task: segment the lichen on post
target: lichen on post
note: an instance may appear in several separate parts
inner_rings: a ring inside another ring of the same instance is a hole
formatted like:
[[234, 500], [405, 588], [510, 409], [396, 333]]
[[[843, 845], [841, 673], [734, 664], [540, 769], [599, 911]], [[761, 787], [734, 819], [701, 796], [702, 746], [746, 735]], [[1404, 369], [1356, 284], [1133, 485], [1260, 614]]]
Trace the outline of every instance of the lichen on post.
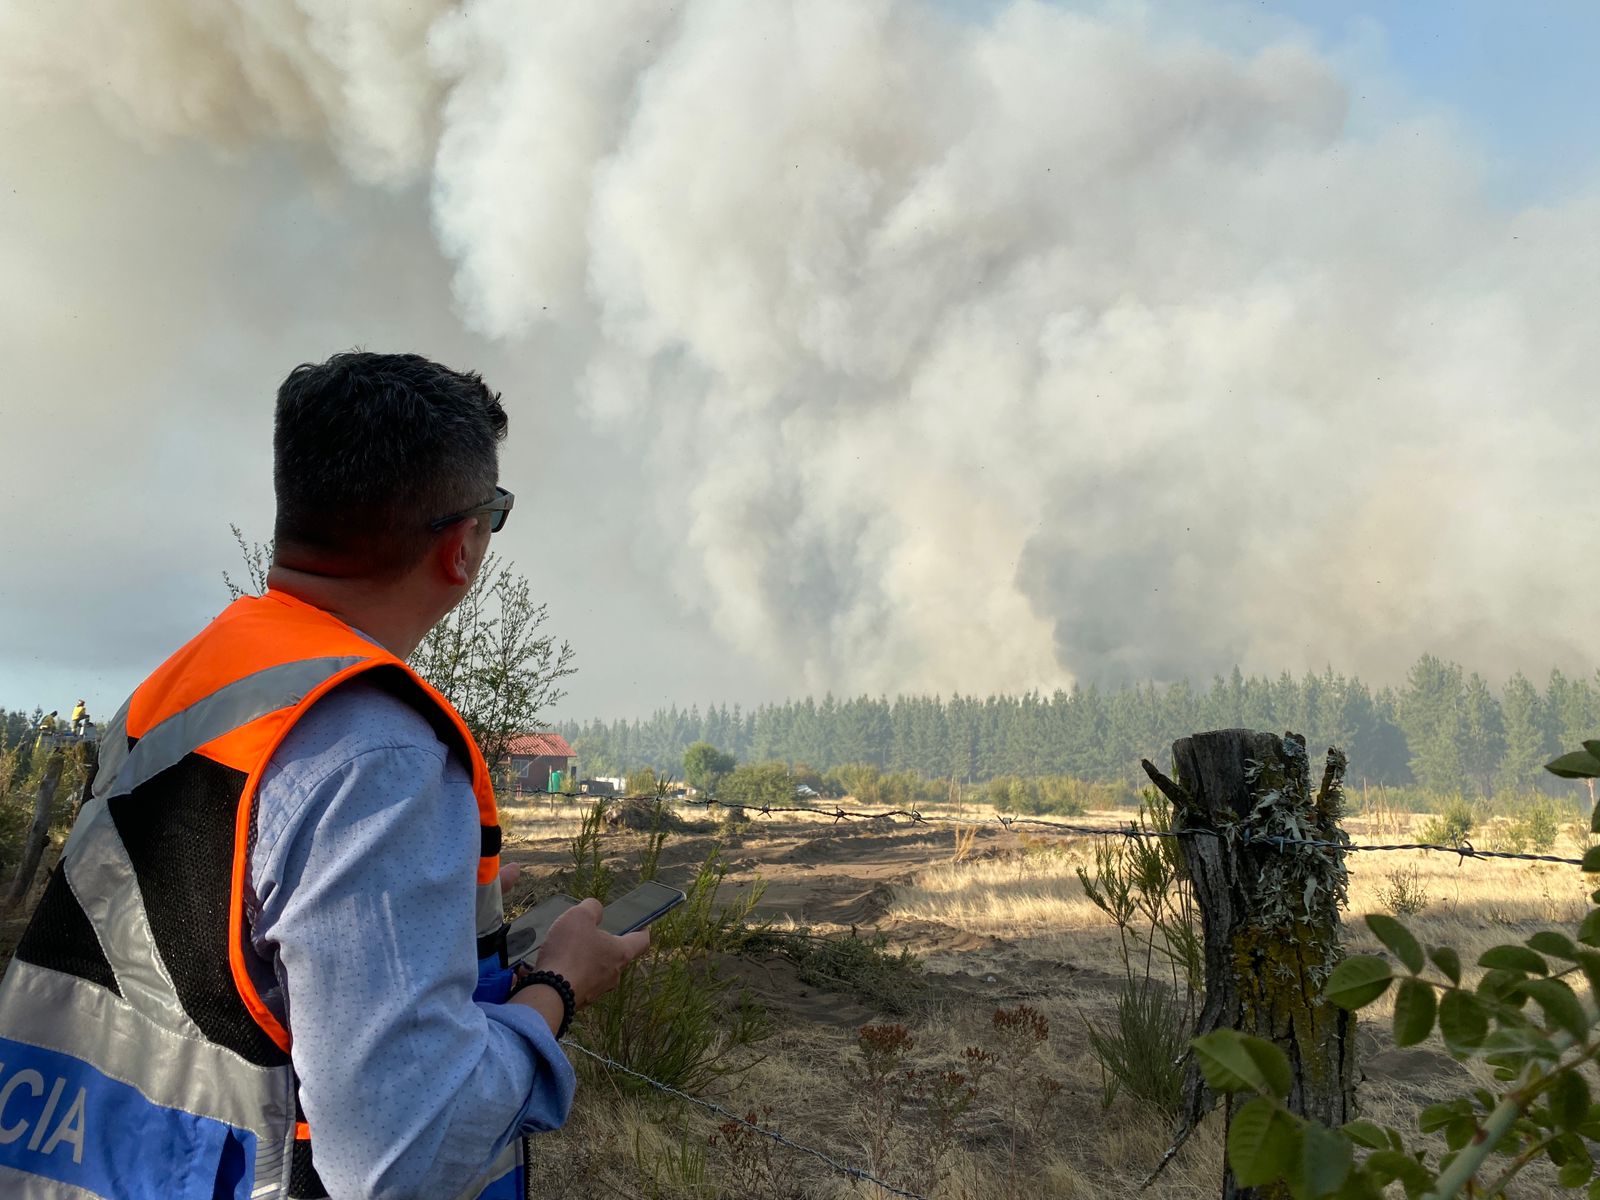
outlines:
[[[1340, 910], [1346, 900], [1345, 850], [1348, 840], [1340, 825], [1345, 755], [1330, 748], [1319, 788], [1313, 793], [1304, 737], [1236, 729], [1200, 733], [1173, 743], [1174, 782], [1146, 760], [1143, 768], [1173, 805], [1173, 828], [1180, 833], [1183, 859], [1203, 921], [1205, 994], [1194, 1035], [1230, 1028], [1274, 1042], [1288, 1055], [1294, 1080], [1286, 1102], [1292, 1112], [1335, 1126], [1354, 1118], [1355, 1015], [1321, 1000], [1321, 986], [1341, 957]], [[1196, 1065], [1189, 1063], [1177, 1142], [1216, 1104]], [[1223, 1200], [1288, 1197], [1282, 1185], [1241, 1188], [1225, 1166]]]

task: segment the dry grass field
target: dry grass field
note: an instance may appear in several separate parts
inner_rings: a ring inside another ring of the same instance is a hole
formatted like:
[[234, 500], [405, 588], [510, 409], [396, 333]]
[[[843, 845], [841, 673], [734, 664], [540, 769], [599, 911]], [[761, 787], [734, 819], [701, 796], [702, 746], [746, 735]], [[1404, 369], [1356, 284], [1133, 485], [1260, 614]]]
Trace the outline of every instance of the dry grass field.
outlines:
[[[1114, 1198], [1134, 1195], [1171, 1140], [1167, 1120], [1124, 1094], [1108, 1103], [1085, 1025], [1110, 1020], [1122, 976], [1116, 929], [1085, 895], [1074, 868], [1092, 863], [1094, 839], [1035, 835], [993, 825], [964, 840], [948, 828], [775, 816], [757, 819], [730, 836], [709, 821], [674, 834], [662, 859], [668, 882], [685, 880], [713, 842], [726, 837], [724, 897], [766, 882], [757, 917], [817, 934], [883, 933], [891, 950], [909, 948], [921, 959], [920, 986], [907, 985], [903, 1015], [888, 1014], [847, 989], [806, 984], [781, 955], [727, 964], [768, 1009], [776, 1031], [745, 1058], [751, 1065], [713, 1087], [706, 1095], [735, 1112], [766, 1110], [765, 1124], [844, 1163], [866, 1167], [876, 1157], [894, 1183], [925, 1195], [986, 1200], [1008, 1197]], [[542, 1194], [554, 1197], [875, 1197], [889, 1194], [794, 1150], [719, 1133], [719, 1117], [676, 1101], [640, 1099], [591, 1078], [565, 1131], [538, 1139]], [[1419, 852], [1352, 854], [1347, 945], [1356, 952], [1381, 952], [1358, 916], [1392, 910], [1396, 898], [1423, 906], [1407, 920], [1422, 941], [1455, 945], [1468, 963], [1489, 945], [1575, 922], [1586, 910], [1586, 886], [1577, 868]], [[1048, 1020], [1048, 1033], [1005, 1071], [990, 1074], [949, 1149], [941, 1152], [927, 1100], [912, 1097], [891, 1123], [875, 1115], [852, 1068], [862, 1061], [856, 1038], [863, 1025], [900, 1023], [914, 1042], [902, 1065], [934, 1073], [961, 1068], [967, 1046], [998, 1048], [993, 1013], [1026, 1004]], [[1419, 1108], [1472, 1087], [1476, 1076], [1433, 1043], [1405, 1050], [1393, 1047], [1383, 1002], [1363, 1013], [1359, 1036], [1363, 1114], [1410, 1132]], [[580, 812], [544, 808], [508, 815], [517, 837], [507, 856], [527, 863], [530, 892], [562, 864]], [[1154, 1198], [1215, 1197], [1222, 1158], [1220, 1121], [1205, 1124], [1145, 1194]], [[1355, 818], [1346, 825], [1356, 842], [1400, 841], [1413, 819], [1402, 816], [1379, 827]], [[624, 867], [643, 835], [608, 834], [606, 853]], [[1562, 1195], [1535, 1175], [1518, 1184], [1517, 1196]], [[1088, 817], [1090, 823], [1126, 824], [1126, 812]], [[1556, 851], [1575, 855], [1580, 848], [1569, 832]]]

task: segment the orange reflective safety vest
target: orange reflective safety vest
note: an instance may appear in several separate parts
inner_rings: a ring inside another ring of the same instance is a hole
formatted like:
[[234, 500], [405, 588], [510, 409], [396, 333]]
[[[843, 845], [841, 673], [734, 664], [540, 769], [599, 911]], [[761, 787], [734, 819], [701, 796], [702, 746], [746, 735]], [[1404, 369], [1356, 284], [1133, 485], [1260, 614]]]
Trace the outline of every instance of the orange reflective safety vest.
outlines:
[[[481, 947], [502, 929], [499, 869], [500, 830], [488, 768], [461, 718], [443, 697], [398, 659], [323, 611], [277, 591], [236, 601], [145, 681], [103, 732], [96, 783], [0, 986], [0, 1195], [55, 1198], [86, 1193], [105, 1197], [306, 1198], [326, 1196], [313, 1164], [312, 1135], [300, 1111], [281, 1005], [271, 1003], [274, 969], [252, 946], [245, 909], [246, 872], [254, 839], [256, 790], [272, 754], [302, 715], [329, 690], [358, 675], [401, 696], [427, 717], [441, 739], [469, 761], [483, 837], [477, 872], [477, 923]], [[521, 1144], [516, 1141], [462, 1196], [519, 1195]]]

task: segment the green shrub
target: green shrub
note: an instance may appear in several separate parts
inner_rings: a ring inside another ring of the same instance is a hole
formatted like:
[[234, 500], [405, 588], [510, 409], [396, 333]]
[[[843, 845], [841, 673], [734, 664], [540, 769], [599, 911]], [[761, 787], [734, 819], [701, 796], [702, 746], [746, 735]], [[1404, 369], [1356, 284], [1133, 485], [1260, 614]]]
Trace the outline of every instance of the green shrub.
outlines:
[[792, 931], [764, 930], [751, 936], [745, 946], [746, 950], [779, 953], [796, 964], [798, 978], [803, 982], [852, 995], [863, 1002], [891, 1015], [905, 1015], [912, 1010], [914, 1001], [926, 988], [919, 959], [908, 949], [890, 952], [887, 935], [880, 932], [862, 938], [853, 927], [848, 936], [823, 937], [802, 929]]
[[1422, 823], [1418, 830], [1420, 840], [1427, 843], [1457, 847], [1465, 843], [1476, 825], [1476, 819], [1472, 806], [1458, 794], [1446, 804], [1439, 813]]
[[[733, 1051], [761, 1040], [771, 1033], [770, 1021], [757, 1003], [718, 971], [715, 955], [738, 950], [753, 933], [744, 923], [763, 892], [759, 885], [749, 889], [734, 904], [717, 903], [726, 868], [714, 848], [685, 890], [687, 901], [652, 925], [650, 950], [624, 971], [619, 985], [580, 1014], [573, 1029], [582, 1045], [654, 1080], [693, 1093], [745, 1065], [732, 1058]], [[567, 882], [570, 894], [605, 899], [630, 887], [602, 859], [605, 801], [598, 801], [588, 813], [572, 846], [573, 870]], [[638, 879], [654, 879], [667, 833], [667, 803], [659, 796], [655, 804], [656, 820], [639, 859]], [[642, 1082], [617, 1074], [610, 1082], [624, 1091], [647, 1087]], [[604, 1067], [580, 1057], [579, 1069], [602, 1072]]]
[[1421, 881], [1418, 869], [1415, 864], [1407, 868], [1394, 868], [1386, 874], [1384, 883], [1377, 890], [1379, 900], [1395, 916], [1412, 916], [1426, 909], [1431, 899]]
[[1091, 810], [1121, 807], [1137, 798], [1124, 785], [1089, 782], [1069, 776], [1043, 776], [1037, 777], [1003, 776], [991, 780], [977, 789], [974, 797], [978, 802], [990, 804], [999, 811], [1039, 816], [1079, 816]]
[[1513, 830], [1535, 853], [1549, 853], [1560, 836], [1566, 819], [1571, 816], [1571, 808], [1550, 797], [1534, 795], [1521, 798], [1513, 813]]
[[1170, 988], [1148, 977], [1142, 980], [1125, 978], [1117, 998], [1114, 1021], [1102, 1029], [1086, 1021], [1092, 1052], [1103, 1074], [1102, 1103], [1108, 1107], [1122, 1089], [1168, 1118], [1176, 1114], [1181, 1104], [1189, 1029], [1184, 1003]]
[[764, 806], [785, 807], [795, 805], [795, 784], [785, 763], [772, 761], [764, 763], [740, 765], [721, 778], [717, 787], [717, 800], [758, 809]]
[[849, 796], [860, 806], [884, 809], [916, 810], [948, 800], [949, 786], [944, 780], [930, 780], [913, 771], [885, 772], [870, 764], [851, 764], [830, 769], [824, 777], [824, 793], [838, 797]]

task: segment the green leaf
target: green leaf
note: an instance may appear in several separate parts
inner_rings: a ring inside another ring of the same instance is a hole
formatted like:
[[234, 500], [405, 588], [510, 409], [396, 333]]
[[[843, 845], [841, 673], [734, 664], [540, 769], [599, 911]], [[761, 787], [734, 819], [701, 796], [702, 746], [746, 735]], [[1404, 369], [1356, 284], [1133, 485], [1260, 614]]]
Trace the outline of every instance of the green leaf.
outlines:
[[1291, 1076], [1289, 1065], [1281, 1050], [1269, 1043], [1231, 1030], [1218, 1030], [1192, 1041], [1197, 1062], [1208, 1085], [1219, 1093], [1234, 1093], [1244, 1091], [1278, 1092], [1278, 1087], [1287, 1092]]
[[1452, 991], [1445, 995], [1439, 1006], [1439, 1028], [1448, 1048], [1453, 1052], [1469, 1051], [1482, 1043], [1487, 1034], [1488, 1022], [1485, 1006], [1474, 994], [1462, 991]]
[[1232, 1116], [1227, 1135], [1228, 1162], [1239, 1184], [1249, 1187], [1265, 1185], [1287, 1175], [1295, 1160], [1299, 1132], [1288, 1115], [1269, 1099], [1257, 1097], [1243, 1104]]
[[1339, 1191], [1335, 1193], [1334, 1200], [1384, 1200], [1381, 1192], [1363, 1170], [1355, 1170], [1349, 1177]]
[[1369, 914], [1365, 919], [1368, 926], [1385, 947], [1389, 949], [1413, 975], [1420, 973], [1425, 967], [1424, 951], [1417, 940], [1403, 924], [1394, 918], [1383, 914]]
[[[1581, 863], [1581, 870], [1587, 873], [1600, 872], [1600, 847], [1591, 847], [1584, 853]], [[1600, 812], [1600, 807], [1595, 811]]]
[[1434, 1174], [1409, 1155], [1397, 1150], [1375, 1151], [1365, 1161], [1366, 1168], [1375, 1175], [1381, 1185], [1393, 1180], [1400, 1180], [1409, 1194], [1420, 1194], [1431, 1186], [1435, 1180]]
[[1459, 956], [1453, 948], [1447, 947], [1437, 947], [1430, 951], [1430, 959], [1439, 971], [1447, 977], [1451, 983], [1459, 985], [1461, 980], [1461, 965]]
[[1480, 997], [1503, 1002], [1515, 1010], [1526, 1004], [1527, 996], [1521, 989], [1528, 977], [1523, 971], [1497, 968], [1485, 971], [1479, 980], [1475, 990]]
[[1273, 1043], [1244, 1034], [1241, 1039], [1244, 1048], [1256, 1065], [1272, 1094], [1281, 1099], [1287, 1096], [1293, 1084], [1292, 1070], [1286, 1053]]
[[1575, 1155], [1559, 1170], [1557, 1178], [1561, 1188], [1575, 1189], [1589, 1182], [1593, 1172], [1593, 1162], [1585, 1155]]
[[[1600, 947], [1600, 908], [1594, 908], [1584, 917], [1578, 928], [1578, 941], [1589, 947]], [[1600, 811], [1599, 805], [1596, 811]]]
[[1563, 1129], [1575, 1131], [1588, 1120], [1591, 1101], [1590, 1092], [1585, 1079], [1574, 1069], [1568, 1069], [1557, 1076], [1549, 1091], [1549, 1104], [1556, 1123]]
[[1400, 981], [1395, 1001], [1393, 1026], [1396, 1045], [1402, 1047], [1415, 1045], [1427, 1039], [1433, 1029], [1436, 1012], [1436, 997], [1432, 986], [1415, 978], [1409, 978]]
[[1540, 954], [1524, 946], [1510, 945], [1494, 946], [1479, 957], [1478, 965], [1486, 968], [1524, 972], [1529, 974], [1548, 975], [1548, 965]]
[[1578, 955], [1574, 942], [1559, 931], [1539, 931], [1527, 939], [1527, 943], [1530, 948], [1541, 953], [1571, 961], [1577, 959]]
[[1592, 950], [1584, 949], [1577, 952], [1577, 961], [1589, 985], [1592, 996], [1600, 997], [1600, 954]]
[[1458, 1151], [1468, 1144], [1478, 1132], [1478, 1123], [1474, 1115], [1456, 1117], [1444, 1129], [1446, 1145], [1453, 1151]]
[[1526, 991], [1542, 1010], [1548, 1024], [1571, 1033], [1573, 1037], [1582, 1040], [1587, 1032], [1589, 1023], [1581, 1003], [1568, 985], [1562, 980], [1541, 979], [1528, 981], [1524, 986]]
[[1562, 778], [1576, 779], [1600, 777], [1600, 757], [1585, 749], [1562, 755], [1544, 766], [1547, 771]]
[[1351, 1144], [1338, 1133], [1321, 1125], [1313, 1123], [1307, 1125], [1302, 1132], [1291, 1181], [1291, 1190], [1308, 1198], [1322, 1197], [1338, 1189], [1349, 1175], [1353, 1158]]
[[1339, 1007], [1349, 1010], [1356, 1010], [1372, 1002], [1386, 991], [1393, 977], [1392, 968], [1384, 959], [1368, 955], [1348, 957], [1337, 965], [1324, 986], [1323, 993], [1325, 999]]
[[1458, 1118], [1472, 1113], [1471, 1103], [1462, 1098], [1426, 1106], [1417, 1116], [1418, 1130], [1423, 1133], [1429, 1133], [1442, 1129]]
[[1385, 1148], [1390, 1144], [1382, 1127], [1367, 1119], [1357, 1119], [1342, 1125], [1342, 1130], [1355, 1144], [1367, 1149], [1380, 1150]]
[[[1491, 1065], [1520, 1067], [1528, 1057], [1553, 1062], [1560, 1057], [1552, 1046], [1549, 1037], [1534, 1026], [1507, 1027], [1503, 1025], [1489, 1034], [1478, 1049], [1478, 1054]], [[1493, 1107], [1486, 1103], [1485, 1108]]]
[[1585, 739], [1580, 743], [1585, 750], [1600, 760], [1600, 740], [1591, 740]]

